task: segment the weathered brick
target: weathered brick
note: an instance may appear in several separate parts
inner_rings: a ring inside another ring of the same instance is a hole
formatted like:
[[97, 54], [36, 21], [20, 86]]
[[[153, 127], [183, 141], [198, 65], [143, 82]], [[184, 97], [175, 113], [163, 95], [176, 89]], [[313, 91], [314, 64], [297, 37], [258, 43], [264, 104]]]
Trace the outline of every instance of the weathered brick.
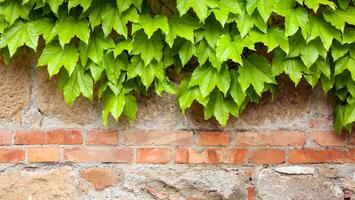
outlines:
[[331, 150], [333, 149], [328, 150], [308, 149], [296, 149], [294, 150], [290, 150], [288, 154], [288, 162], [291, 163], [300, 163], [298, 164], [307, 163], [335, 163], [350, 162], [354, 162], [354, 158], [351, 154], [351, 152], [336, 150]]
[[322, 146], [342, 146], [346, 144], [346, 136], [345, 134], [337, 135], [336, 132], [332, 131], [315, 131], [311, 133], [311, 139], [316, 143]]
[[17, 148], [0, 148], [0, 163], [17, 163], [23, 161], [25, 157], [25, 153], [24, 150]]
[[170, 159], [170, 153], [168, 148], [138, 148], [137, 151], [136, 155], [137, 157], [136, 162], [139, 163], [144, 163], [163, 164], [168, 163]]
[[101, 191], [108, 187], [115, 185], [120, 179], [120, 173], [118, 170], [107, 168], [91, 168], [87, 169], [82, 169], [80, 172], [80, 176], [82, 177], [93, 184], [96, 190]]
[[16, 131], [15, 136], [15, 143], [18, 144], [24, 144], [28, 145], [33, 144], [67, 144], [65, 145], [81, 144], [84, 142], [83, 141], [81, 133], [79, 130], [66, 130], [59, 129], [55, 130], [50, 130], [46, 131], [42, 130], [24, 131]]
[[203, 146], [221, 146], [228, 145], [230, 144], [231, 136], [229, 132], [207, 132], [203, 131], [205, 132], [200, 132], [198, 135], [198, 139], [197, 144]]
[[255, 200], [255, 190], [256, 192], [255, 187], [254, 185], [250, 185], [248, 188], [248, 200]]
[[171, 131], [163, 131], [141, 130], [136, 130], [134, 131], [128, 131], [124, 132], [124, 136], [125, 138], [124, 143], [127, 145], [173, 145], [184, 146], [191, 145], [192, 143], [193, 137], [193, 133], [190, 131], [181, 131], [177, 130]]
[[246, 164], [248, 161], [248, 154], [247, 150], [243, 149], [224, 149], [212, 148], [201, 151], [196, 151], [189, 148], [177, 148], [175, 154], [176, 154], [175, 161], [177, 163], [183, 163], [200, 164], [204, 163], [211, 164], [225, 163], [230, 164]]
[[12, 141], [13, 133], [9, 131], [1, 131], [0, 129], [0, 145], [10, 145]]
[[280, 164], [285, 162], [285, 153], [283, 150], [269, 149], [258, 149], [260, 150], [255, 150], [251, 152], [251, 162], [257, 164]]
[[175, 151], [175, 162], [178, 163], [183, 163], [185, 164], [189, 162], [189, 149], [187, 148], [177, 148]]
[[64, 159], [65, 161], [74, 162], [110, 162], [127, 163], [132, 162], [133, 158], [133, 153], [132, 149], [124, 147], [75, 147], [73, 148], [65, 148], [64, 151]]
[[267, 133], [251, 132], [241, 132], [237, 133], [236, 138], [236, 144], [242, 146], [303, 146], [306, 142], [306, 135], [304, 132], [296, 131], [286, 131], [278, 130], [280, 131], [275, 131]]
[[30, 147], [32, 148], [28, 148], [27, 151], [28, 162], [59, 162], [60, 160], [60, 149], [56, 147]]
[[85, 142], [88, 145], [117, 145], [119, 141], [119, 135], [117, 130], [91, 130], [87, 132]]

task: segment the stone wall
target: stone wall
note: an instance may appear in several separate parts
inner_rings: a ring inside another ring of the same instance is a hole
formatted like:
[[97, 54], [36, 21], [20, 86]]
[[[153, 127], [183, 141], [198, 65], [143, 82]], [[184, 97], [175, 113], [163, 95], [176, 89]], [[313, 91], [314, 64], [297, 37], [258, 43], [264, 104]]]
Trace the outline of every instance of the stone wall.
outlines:
[[326, 95], [317, 87], [312, 90], [307, 84], [302, 83], [295, 88], [287, 78], [282, 77], [278, 80], [281, 84], [277, 95], [273, 102], [270, 95], [265, 95], [259, 105], [250, 104], [239, 119], [231, 119], [225, 128], [220, 127], [214, 120], [204, 121], [200, 106], [195, 105], [184, 115], [180, 112], [173, 95], [139, 97], [139, 111], [135, 124], [131, 127], [125, 118], [116, 123], [111, 119], [108, 128], [103, 128], [100, 116], [100, 103], [82, 98], [78, 100], [70, 107], [65, 104], [62, 95], [58, 90], [56, 77], [49, 79], [45, 69], [36, 69], [34, 55], [24, 50], [9, 67], [0, 63], [0, 199], [20, 200], [55, 199], [186, 199], [190, 200], [201, 199], [259, 200], [310, 199], [355, 199], [355, 136], [342, 135], [338, 136], [332, 131], [332, 111], [334, 99], [331, 95]]

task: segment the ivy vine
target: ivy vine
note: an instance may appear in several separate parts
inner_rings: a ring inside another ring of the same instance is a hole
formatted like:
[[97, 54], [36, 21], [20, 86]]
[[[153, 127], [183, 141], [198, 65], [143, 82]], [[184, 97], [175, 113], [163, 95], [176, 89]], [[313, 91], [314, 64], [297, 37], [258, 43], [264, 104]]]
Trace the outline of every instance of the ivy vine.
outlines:
[[[176, 94], [178, 103], [183, 112], [195, 101], [202, 105], [205, 119], [213, 117], [222, 125], [226, 125], [230, 115], [237, 117], [249, 102], [258, 102], [264, 92], [276, 90], [276, 77], [286, 73], [296, 85], [304, 78], [313, 88], [319, 81], [325, 93], [332, 92], [338, 97], [334, 115], [334, 127], [339, 132], [344, 129], [350, 132], [355, 122], [355, 14], [354, 0], [195, 0], [19, 0], [0, 0], [0, 46], [4, 62], [9, 63], [20, 47], [25, 45], [40, 53], [37, 66], [47, 66], [50, 78], [57, 74], [60, 78], [60, 87], [68, 104], [72, 104], [78, 96], [82, 95], [90, 99], [97, 98], [103, 101], [102, 122], [106, 126], [109, 113], [117, 120], [122, 115], [126, 115], [133, 124], [137, 110], [137, 95], [146, 94], [148, 90], [153, 90], [160, 95], [164, 92]], [[39, 40], [44, 43], [44, 50], [38, 47]], [[98, 88], [98, 93], [94, 92], [94, 88]], [[174, 80], [180, 80], [178, 85]]]

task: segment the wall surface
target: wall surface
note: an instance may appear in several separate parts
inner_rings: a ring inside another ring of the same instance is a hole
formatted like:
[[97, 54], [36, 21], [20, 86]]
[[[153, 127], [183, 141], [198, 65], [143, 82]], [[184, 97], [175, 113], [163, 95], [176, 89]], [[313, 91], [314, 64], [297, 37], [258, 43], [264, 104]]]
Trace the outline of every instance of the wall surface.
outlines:
[[83, 99], [78, 99], [71, 108], [64, 103], [62, 95], [58, 90], [56, 78], [49, 80], [45, 69], [35, 69], [35, 60], [30, 52], [24, 51], [10, 66], [0, 65], [0, 199], [10, 200], [65, 199], [168, 199], [185, 200], [210, 199], [251, 200], [320, 199], [324, 200], [355, 199], [355, 134], [336, 136], [332, 129], [332, 109], [334, 100], [330, 95], [326, 97], [318, 87], [312, 90], [307, 84], [302, 83], [295, 88], [287, 78], [281, 77], [279, 91], [272, 103], [270, 95], [266, 95], [258, 105], [249, 105], [239, 119], [231, 119], [226, 128], [219, 127], [214, 119], [205, 123], [200, 107], [196, 104], [184, 115], [180, 112], [173, 95], [140, 97], [138, 115], [134, 125], [130, 126], [125, 118], [116, 123], [111, 119], [108, 129], [102, 127], [100, 115], [100, 104]]

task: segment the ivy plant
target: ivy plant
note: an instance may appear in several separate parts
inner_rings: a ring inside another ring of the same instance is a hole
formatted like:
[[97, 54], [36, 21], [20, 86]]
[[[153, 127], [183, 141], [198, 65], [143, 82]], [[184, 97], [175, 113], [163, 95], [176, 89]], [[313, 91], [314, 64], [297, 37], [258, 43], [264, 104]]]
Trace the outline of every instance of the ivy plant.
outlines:
[[10, 61], [23, 45], [41, 53], [37, 63], [39, 67], [46, 66], [50, 77], [60, 76], [60, 87], [68, 104], [72, 104], [80, 95], [92, 100], [97, 98], [103, 101], [102, 120], [105, 127], [109, 114], [117, 120], [124, 114], [133, 124], [137, 110], [137, 95], [143, 95], [150, 91], [154, 91], [160, 95], [164, 92], [176, 94], [177, 102], [183, 112], [196, 102], [202, 105], [205, 119], [213, 117], [224, 127], [231, 115], [238, 117], [249, 102], [257, 102], [266, 91], [274, 92], [277, 86], [276, 77], [286, 73], [296, 86], [303, 79], [313, 87], [319, 82], [325, 92], [336, 94], [337, 100], [334, 116], [334, 127], [339, 133], [343, 130], [351, 131], [355, 120], [355, 0], [170, 0], [0, 0], [0, 47], [4, 63]]

